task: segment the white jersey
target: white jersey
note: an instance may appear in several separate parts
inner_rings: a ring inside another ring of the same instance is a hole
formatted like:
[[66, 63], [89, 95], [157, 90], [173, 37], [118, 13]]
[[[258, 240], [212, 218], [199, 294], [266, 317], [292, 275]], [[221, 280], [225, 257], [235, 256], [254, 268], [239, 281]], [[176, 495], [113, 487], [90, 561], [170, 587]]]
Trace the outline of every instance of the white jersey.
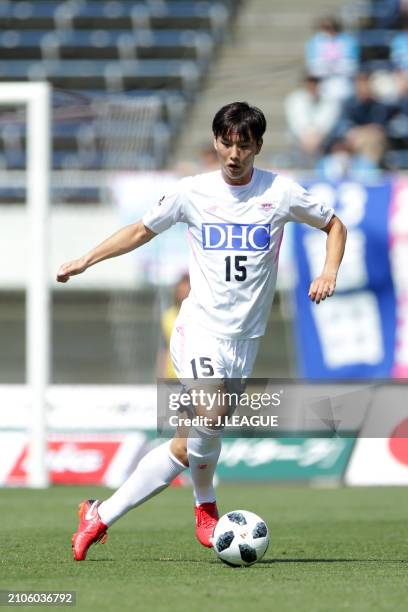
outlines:
[[161, 233], [177, 222], [184, 222], [188, 226], [191, 251], [189, 265], [191, 293], [183, 303], [180, 316], [189, 318], [215, 336], [223, 338], [254, 338], [264, 334], [275, 290], [280, 246], [282, 241], [285, 222], [291, 221], [303, 222], [318, 228], [326, 227], [334, 212], [300, 186], [289, 179], [268, 171], [254, 169], [251, 181], [244, 186], [233, 186], [225, 183], [220, 170], [182, 179], [174, 193], [166, 195], [142, 217], [144, 225], [156, 233]]

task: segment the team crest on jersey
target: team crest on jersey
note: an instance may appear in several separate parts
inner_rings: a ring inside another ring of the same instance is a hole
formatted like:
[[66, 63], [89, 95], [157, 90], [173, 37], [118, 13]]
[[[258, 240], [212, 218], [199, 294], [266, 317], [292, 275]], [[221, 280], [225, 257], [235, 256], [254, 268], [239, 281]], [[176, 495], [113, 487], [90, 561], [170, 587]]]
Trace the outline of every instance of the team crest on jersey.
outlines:
[[262, 203], [260, 204], [260, 208], [265, 211], [268, 211], [272, 209], [276, 208], [276, 205], [270, 202], [265, 202], [267, 203]]
[[213, 223], [204, 223], [202, 226], [202, 242], [204, 250], [265, 251], [269, 249], [270, 241], [270, 224], [247, 224]]

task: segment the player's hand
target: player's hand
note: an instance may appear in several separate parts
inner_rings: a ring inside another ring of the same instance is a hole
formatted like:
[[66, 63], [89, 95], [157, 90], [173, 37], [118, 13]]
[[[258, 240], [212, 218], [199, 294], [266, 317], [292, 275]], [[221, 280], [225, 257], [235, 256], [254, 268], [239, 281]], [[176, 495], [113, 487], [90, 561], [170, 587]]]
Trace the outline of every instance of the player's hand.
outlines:
[[327, 298], [332, 296], [335, 290], [336, 284], [336, 274], [326, 274], [324, 273], [318, 277], [311, 283], [308, 294], [311, 300], [318, 304]]
[[71, 276], [77, 275], [83, 272], [87, 269], [87, 265], [84, 258], [80, 258], [70, 262], [64, 263], [59, 269], [56, 278], [57, 282], [66, 283]]

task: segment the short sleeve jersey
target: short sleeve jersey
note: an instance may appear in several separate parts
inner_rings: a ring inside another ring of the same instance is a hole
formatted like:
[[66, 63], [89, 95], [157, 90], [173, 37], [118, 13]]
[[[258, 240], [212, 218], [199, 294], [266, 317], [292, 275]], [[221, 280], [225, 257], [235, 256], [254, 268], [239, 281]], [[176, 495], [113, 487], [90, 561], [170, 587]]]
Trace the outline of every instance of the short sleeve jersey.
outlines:
[[291, 221], [302, 222], [318, 228], [325, 227], [335, 212], [290, 179], [265, 170], [254, 169], [251, 181], [244, 186], [231, 186], [225, 182], [220, 171], [183, 178], [174, 192], [166, 195], [143, 216], [144, 225], [156, 233], [161, 233], [177, 222], [184, 222], [187, 226], [191, 250], [189, 265], [191, 293], [183, 303], [180, 315], [208, 330], [214, 336], [225, 338], [255, 338], [264, 334], [275, 290], [280, 246], [282, 241], [285, 222]]

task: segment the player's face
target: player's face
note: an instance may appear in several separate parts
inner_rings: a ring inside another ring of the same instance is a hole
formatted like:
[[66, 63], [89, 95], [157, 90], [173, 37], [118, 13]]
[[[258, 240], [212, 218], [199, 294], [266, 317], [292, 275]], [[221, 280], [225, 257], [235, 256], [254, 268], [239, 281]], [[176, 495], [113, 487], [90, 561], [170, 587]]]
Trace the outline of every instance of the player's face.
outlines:
[[235, 185], [243, 185], [248, 183], [251, 179], [254, 161], [255, 156], [260, 152], [262, 145], [262, 141], [256, 141], [251, 137], [249, 140], [243, 137], [238, 133], [231, 133], [224, 136], [219, 136], [214, 139], [214, 145], [221, 168], [224, 179], [228, 184]]

